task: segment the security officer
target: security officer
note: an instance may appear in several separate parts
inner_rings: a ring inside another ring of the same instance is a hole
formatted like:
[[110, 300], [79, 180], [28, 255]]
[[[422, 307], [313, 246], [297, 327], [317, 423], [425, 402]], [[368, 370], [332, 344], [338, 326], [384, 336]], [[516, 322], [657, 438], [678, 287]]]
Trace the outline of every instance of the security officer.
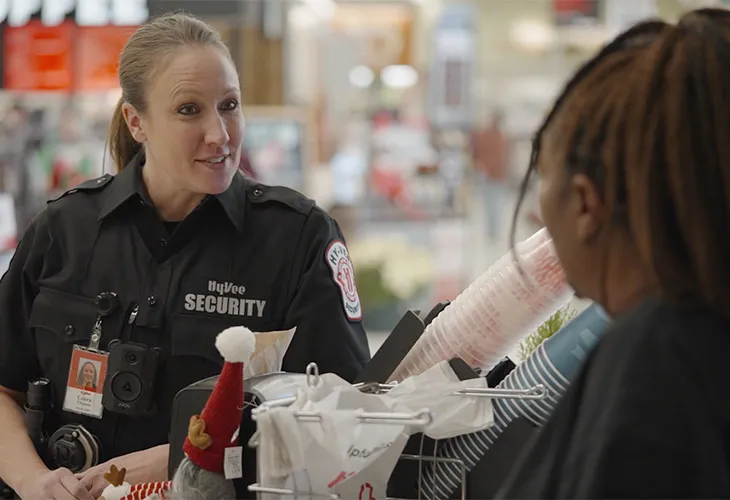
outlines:
[[[88, 498], [89, 492], [97, 495], [105, 483], [99, 471], [107, 460], [127, 469], [130, 483], [165, 479], [171, 407], [175, 393], [193, 382], [219, 373], [222, 362], [214, 344], [216, 334], [229, 326], [244, 325], [257, 332], [297, 328], [282, 369], [301, 373], [309, 362], [352, 381], [370, 357], [361, 319], [362, 314], [347, 248], [337, 224], [310, 200], [287, 188], [262, 186], [237, 172], [244, 127], [237, 73], [218, 34], [200, 20], [176, 13], [150, 22], [135, 32], [122, 53], [119, 72], [123, 95], [113, 117], [110, 136], [111, 153], [120, 172], [83, 183], [54, 200], [30, 223], [0, 288], [0, 476], [24, 498]], [[100, 440], [102, 464], [77, 477], [65, 469], [49, 472], [38, 458], [28, 440], [17, 404], [22, 401], [29, 381], [43, 376], [51, 380], [54, 425], [80, 424]], [[153, 409], [142, 415], [110, 410], [108, 386], [100, 396], [106, 369], [112, 371], [114, 345], [136, 346], [136, 358], [125, 358], [131, 365], [141, 356], [147, 368], [138, 387], [128, 383], [111, 391], [116, 398], [127, 391], [138, 396], [152, 379]], [[88, 362], [97, 363], [100, 390], [75, 386], [77, 370]]]

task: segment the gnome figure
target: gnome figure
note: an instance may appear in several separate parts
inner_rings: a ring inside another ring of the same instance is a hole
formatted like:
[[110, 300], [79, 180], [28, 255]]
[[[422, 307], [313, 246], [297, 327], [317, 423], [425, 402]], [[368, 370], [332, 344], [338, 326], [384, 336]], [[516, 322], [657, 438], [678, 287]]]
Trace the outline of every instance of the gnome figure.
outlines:
[[216, 339], [216, 347], [226, 362], [201, 415], [191, 417], [187, 436], [183, 448], [185, 455], [173, 478], [171, 491], [181, 497], [199, 500], [235, 500], [235, 492], [232, 481], [224, 476], [224, 464], [226, 449], [237, 446], [236, 439], [242, 416], [244, 403], [244, 390], [243, 383], [244, 363], [248, 362], [256, 347], [256, 336], [246, 327], [232, 327], [221, 332]]
[[[236, 440], [244, 406], [244, 390], [243, 383], [244, 363], [248, 362], [256, 347], [256, 336], [246, 327], [232, 327], [221, 332], [216, 339], [216, 346], [225, 362], [221, 373], [201, 415], [195, 415], [191, 417], [187, 436], [183, 448], [185, 455], [172, 480], [167, 482], [132, 485], [124, 482], [125, 469], [119, 471], [113, 465], [107, 480], [111, 483], [103, 492], [103, 500], [147, 500], [160, 499], [213, 500], [235, 500], [235, 491], [232, 481], [225, 477], [224, 468], [226, 448], [238, 446]], [[145, 496], [129, 496], [133, 494]]]

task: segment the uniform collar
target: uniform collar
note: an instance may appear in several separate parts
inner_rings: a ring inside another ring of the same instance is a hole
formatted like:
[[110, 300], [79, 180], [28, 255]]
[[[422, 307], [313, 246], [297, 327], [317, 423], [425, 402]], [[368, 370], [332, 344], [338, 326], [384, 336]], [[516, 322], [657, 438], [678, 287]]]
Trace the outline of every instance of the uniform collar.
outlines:
[[247, 201], [246, 181], [242, 173], [238, 172], [233, 177], [231, 184], [227, 190], [220, 194], [213, 196], [220, 204], [232, 222], [239, 232], [243, 232], [244, 222], [245, 205]]
[[[123, 170], [116, 175], [114, 180], [107, 190], [108, 194], [98, 217], [99, 222], [108, 216], [130, 200], [135, 199], [142, 203], [153, 206], [142, 180], [143, 153], [139, 152]], [[239, 231], [243, 231], [243, 221], [246, 198], [246, 191], [245, 180], [241, 174], [237, 173], [228, 189], [219, 195], [210, 196], [217, 200], [230, 220]]]

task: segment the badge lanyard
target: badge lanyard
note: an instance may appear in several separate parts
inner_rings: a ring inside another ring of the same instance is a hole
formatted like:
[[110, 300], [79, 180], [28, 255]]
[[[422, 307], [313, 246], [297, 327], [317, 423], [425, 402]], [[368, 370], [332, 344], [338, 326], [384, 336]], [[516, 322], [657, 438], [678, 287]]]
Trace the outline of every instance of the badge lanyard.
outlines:
[[103, 318], [109, 316], [115, 311], [117, 304], [117, 295], [112, 292], [105, 292], [98, 295], [95, 300], [97, 315], [92, 330], [88, 346], [74, 345], [71, 358], [63, 407], [65, 411], [97, 418], [101, 418], [103, 413], [102, 399], [104, 384], [107, 375], [108, 353], [100, 349], [103, 332]]
[[101, 339], [102, 331], [102, 316], [98, 315], [94, 325], [92, 329], [92, 333], [89, 345], [88, 346], [88, 350], [92, 351], [99, 352], [99, 348]]

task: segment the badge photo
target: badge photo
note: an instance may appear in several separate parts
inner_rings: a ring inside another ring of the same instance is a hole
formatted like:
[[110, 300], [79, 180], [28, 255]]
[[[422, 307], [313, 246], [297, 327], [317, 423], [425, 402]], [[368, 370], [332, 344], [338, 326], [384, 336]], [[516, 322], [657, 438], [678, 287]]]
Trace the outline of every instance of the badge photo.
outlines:
[[347, 318], [351, 321], [360, 321], [362, 318], [362, 311], [359, 296], [356, 288], [354, 267], [350, 259], [348, 250], [344, 243], [338, 240], [333, 240], [329, 245], [325, 253], [325, 259], [332, 272], [333, 279], [340, 289], [343, 301], [343, 305]]
[[101, 418], [103, 412], [102, 399], [104, 384], [107, 373], [107, 367], [108, 355], [103, 352], [90, 350], [76, 345], [73, 350], [69, 371], [63, 409], [70, 412], [97, 418]]

